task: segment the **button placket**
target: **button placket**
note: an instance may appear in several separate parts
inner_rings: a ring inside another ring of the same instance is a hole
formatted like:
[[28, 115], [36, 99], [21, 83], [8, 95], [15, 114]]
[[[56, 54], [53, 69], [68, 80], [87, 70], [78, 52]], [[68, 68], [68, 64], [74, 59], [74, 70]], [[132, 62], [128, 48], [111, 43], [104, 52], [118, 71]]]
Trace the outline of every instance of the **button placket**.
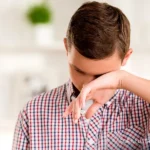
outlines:
[[82, 126], [82, 130], [84, 137], [84, 139], [86, 139], [87, 129], [88, 131], [87, 124], [85, 121], [85, 119], [84, 115], [81, 114], [80, 121], [80, 123], [79, 121], [81, 128]]
[[99, 109], [94, 116], [91, 117], [93, 118], [91, 118], [87, 132], [87, 138], [85, 146], [86, 144], [86, 148], [84, 149], [88, 149], [89, 148], [90, 150], [90, 147], [93, 147], [93, 149], [96, 148], [97, 143], [98, 139], [98, 134], [101, 127], [100, 128], [101, 122], [101, 116], [99, 115], [103, 114], [100, 112], [102, 112], [102, 108], [99, 108]]

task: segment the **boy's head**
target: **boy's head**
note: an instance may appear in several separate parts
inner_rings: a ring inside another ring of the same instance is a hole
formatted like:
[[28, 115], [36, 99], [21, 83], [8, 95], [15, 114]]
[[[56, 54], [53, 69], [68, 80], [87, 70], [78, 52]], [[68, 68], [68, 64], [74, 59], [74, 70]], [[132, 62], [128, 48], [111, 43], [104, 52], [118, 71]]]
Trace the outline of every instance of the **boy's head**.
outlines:
[[87, 2], [82, 5], [75, 13], [72, 17], [67, 31], [67, 36], [64, 40], [65, 47], [66, 47], [69, 65], [71, 79], [75, 86], [81, 91], [82, 86], [93, 80], [97, 77], [101, 75], [115, 70], [119, 70], [122, 65], [125, 65], [128, 59], [132, 52], [129, 48], [130, 44], [130, 24], [127, 18], [120, 9], [117, 8], [105, 3], [93, 2]]

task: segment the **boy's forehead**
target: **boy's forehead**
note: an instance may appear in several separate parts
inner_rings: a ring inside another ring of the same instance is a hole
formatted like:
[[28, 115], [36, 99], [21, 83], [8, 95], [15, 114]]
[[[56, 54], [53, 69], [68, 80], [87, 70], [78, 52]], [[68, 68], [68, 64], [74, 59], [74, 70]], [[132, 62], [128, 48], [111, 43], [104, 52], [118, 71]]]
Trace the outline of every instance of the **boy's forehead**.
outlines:
[[99, 70], [97, 70], [98, 72], [93, 71], [95, 72], [93, 72], [90, 70], [89, 69], [85, 70], [85, 68], [83, 68], [81, 69], [73, 64], [70, 64], [73, 68], [81, 73], [86, 75], [99, 76], [103, 75], [111, 71], [103, 72], [103, 74], [100, 70], [100, 67]]
[[89, 74], [101, 74], [116, 70], [118, 70], [121, 66], [121, 60], [119, 56], [118, 57], [118, 53], [114, 53], [113, 55], [109, 57], [104, 59], [96, 60], [90, 59], [83, 56], [74, 48], [72, 48], [68, 54], [68, 56], [69, 64], [76, 69], [78, 69]]

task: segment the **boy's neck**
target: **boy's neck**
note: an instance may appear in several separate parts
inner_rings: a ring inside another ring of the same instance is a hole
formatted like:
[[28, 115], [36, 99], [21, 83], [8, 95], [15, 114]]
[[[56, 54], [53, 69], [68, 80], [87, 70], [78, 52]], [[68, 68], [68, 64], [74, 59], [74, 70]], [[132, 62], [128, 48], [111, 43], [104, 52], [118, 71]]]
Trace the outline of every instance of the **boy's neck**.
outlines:
[[74, 94], [75, 98], [76, 96], [77, 98], [80, 93], [80, 91], [76, 88], [74, 84], [72, 82]]

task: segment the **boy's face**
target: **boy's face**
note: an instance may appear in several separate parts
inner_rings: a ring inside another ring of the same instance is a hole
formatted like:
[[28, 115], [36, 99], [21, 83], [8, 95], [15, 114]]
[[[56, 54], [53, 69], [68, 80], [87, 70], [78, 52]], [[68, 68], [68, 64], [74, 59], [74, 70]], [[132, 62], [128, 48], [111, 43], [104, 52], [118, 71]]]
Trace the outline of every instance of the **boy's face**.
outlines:
[[69, 67], [70, 76], [71, 80], [76, 88], [80, 91], [82, 89], [83, 85], [88, 83], [90, 82], [99, 76], [112, 71], [118, 70], [121, 68], [122, 64], [121, 58], [120, 58], [118, 53], [117, 52], [113, 54], [113, 55], [108, 58], [107, 58], [100, 60], [95, 60], [87, 58], [83, 56], [72, 46], [71, 45], [71, 50], [70, 48], [68, 52], [68, 49], [65, 41], [64, 39], [65, 46], [67, 50], [67, 54]]

